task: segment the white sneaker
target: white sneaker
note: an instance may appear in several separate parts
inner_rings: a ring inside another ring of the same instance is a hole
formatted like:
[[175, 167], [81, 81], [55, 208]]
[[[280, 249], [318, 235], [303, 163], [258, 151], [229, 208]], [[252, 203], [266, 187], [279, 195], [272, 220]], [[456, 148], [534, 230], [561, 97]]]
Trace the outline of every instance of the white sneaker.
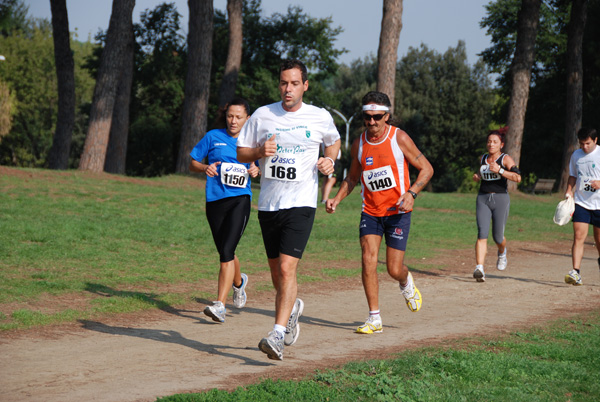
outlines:
[[242, 308], [245, 306], [247, 299], [245, 288], [248, 282], [248, 278], [246, 274], [241, 273], [242, 282], [239, 288], [232, 284], [233, 292], [233, 303], [236, 308]]
[[581, 275], [574, 270], [571, 270], [565, 277], [565, 283], [575, 285], [573, 286], [578, 286], [582, 285], [582, 280]]
[[376, 318], [373, 316], [369, 316], [365, 323], [357, 328], [355, 332], [357, 333], [364, 334], [382, 333], [383, 332], [381, 315]]
[[284, 337], [284, 342], [286, 346], [293, 345], [299, 337], [300, 327], [298, 320], [303, 312], [304, 304], [301, 299], [297, 298], [295, 302], [294, 307], [287, 324]]
[[483, 266], [479, 265], [477, 265], [475, 269], [473, 274], [473, 278], [475, 278], [477, 282], [485, 282], [485, 275], [484, 271]]
[[401, 293], [405, 299], [408, 308], [413, 312], [417, 312], [420, 310], [422, 303], [422, 297], [420, 291], [416, 287], [413, 279], [411, 273], [409, 273], [407, 283], [405, 287], [400, 286]]
[[258, 346], [261, 351], [267, 354], [268, 358], [274, 360], [283, 360], [283, 351], [284, 347], [283, 342], [283, 338], [275, 331], [270, 331], [268, 336], [264, 338], [260, 341]]
[[507, 265], [507, 250], [505, 247], [505, 250], [503, 254], [498, 254], [497, 264], [496, 266], [498, 270], [502, 271], [506, 269]]
[[219, 301], [214, 301], [212, 306], [207, 306], [204, 310], [204, 314], [210, 317], [215, 321], [223, 323], [225, 321], [226, 309], [223, 303]]

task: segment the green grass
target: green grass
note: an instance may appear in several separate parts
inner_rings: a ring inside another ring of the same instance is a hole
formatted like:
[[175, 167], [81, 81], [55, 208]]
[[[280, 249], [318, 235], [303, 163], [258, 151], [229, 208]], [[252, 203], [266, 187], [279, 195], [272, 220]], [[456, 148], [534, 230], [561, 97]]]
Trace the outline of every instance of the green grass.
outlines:
[[[181, 306], [200, 298], [209, 299], [214, 296], [219, 263], [205, 215], [204, 181], [193, 177], [176, 176], [148, 179], [129, 179], [117, 176], [88, 174], [76, 171], [59, 172], [37, 169], [12, 169], [0, 178], [0, 330], [31, 327], [88, 318], [93, 316]], [[441, 194], [423, 193], [416, 203], [406, 259], [411, 269], [434, 270], [423, 258], [437, 256], [442, 250], [472, 248], [476, 235], [474, 194]], [[336, 278], [360, 275], [360, 248], [358, 244], [358, 224], [361, 204], [360, 193], [357, 188], [337, 209], [336, 214], [329, 214], [319, 205], [312, 234], [303, 259], [299, 282], [329, 281]], [[506, 231], [509, 240], [547, 241], [570, 238], [571, 228], [554, 226], [551, 219], [558, 197], [518, 195], [511, 198], [511, 212]], [[250, 274], [266, 271], [267, 267], [255, 208], [237, 252], [245, 271]], [[271, 290], [270, 281], [254, 282], [255, 290]], [[56, 301], [74, 299], [81, 301], [75, 305]], [[259, 195], [255, 189], [254, 206]]]
[[238, 388], [231, 392], [216, 389], [200, 394], [182, 394], [156, 399], [161, 402], [274, 401], [288, 400], [305, 401], [577, 401], [597, 401], [600, 390], [600, 315], [596, 312], [573, 320], [559, 320], [550, 325], [491, 339], [467, 339], [453, 344], [451, 348], [436, 347], [412, 350], [390, 359], [349, 363], [340, 369], [318, 372], [301, 381], [264, 380], [260, 383]]

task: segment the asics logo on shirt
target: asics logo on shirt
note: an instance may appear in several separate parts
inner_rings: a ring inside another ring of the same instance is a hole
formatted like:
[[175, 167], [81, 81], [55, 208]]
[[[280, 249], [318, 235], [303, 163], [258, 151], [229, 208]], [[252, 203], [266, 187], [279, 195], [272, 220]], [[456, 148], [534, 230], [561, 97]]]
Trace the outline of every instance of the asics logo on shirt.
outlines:
[[271, 163], [275, 163], [276, 162], [279, 164], [294, 164], [296, 163], [295, 158], [290, 158], [280, 157], [276, 155], [272, 158]]
[[388, 175], [386, 170], [382, 170], [384, 171], [370, 172], [368, 175], [368, 179], [376, 178]]
[[237, 172], [241, 173], [245, 173], [248, 171], [244, 168], [242, 168], [234, 166], [230, 166], [224, 171], [229, 172], [233, 172], [233, 173]]

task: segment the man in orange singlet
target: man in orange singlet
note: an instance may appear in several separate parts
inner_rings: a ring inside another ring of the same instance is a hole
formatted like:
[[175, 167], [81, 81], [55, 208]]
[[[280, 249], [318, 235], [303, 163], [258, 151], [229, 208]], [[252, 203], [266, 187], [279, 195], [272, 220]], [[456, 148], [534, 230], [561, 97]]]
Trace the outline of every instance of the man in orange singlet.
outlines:
[[[401, 292], [409, 309], [415, 313], [421, 308], [422, 298], [407, 267], [403, 262], [410, 227], [411, 213], [417, 195], [426, 185], [433, 175], [433, 169], [430, 163], [418, 149], [406, 132], [394, 126], [390, 112], [391, 104], [387, 95], [380, 92], [369, 92], [363, 97], [362, 106], [366, 130], [353, 144], [351, 150], [352, 161], [349, 173], [342, 183], [336, 196], [326, 202], [327, 212], [334, 213], [338, 204], [349, 195], [360, 180], [363, 203], [360, 226], [360, 241], [362, 252], [362, 280], [369, 308], [369, 317], [365, 323], [357, 328], [356, 332], [364, 334], [379, 333], [383, 331], [378, 298], [379, 291], [377, 273], [378, 252], [383, 235], [385, 235], [387, 268], [389, 275], [399, 282]], [[419, 171], [416, 181], [411, 185], [409, 175], [409, 163]]]

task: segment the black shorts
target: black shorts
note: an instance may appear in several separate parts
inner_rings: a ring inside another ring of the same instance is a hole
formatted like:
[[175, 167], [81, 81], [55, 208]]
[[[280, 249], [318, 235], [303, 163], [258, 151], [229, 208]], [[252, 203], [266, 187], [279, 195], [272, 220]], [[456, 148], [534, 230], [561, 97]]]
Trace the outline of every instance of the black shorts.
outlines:
[[575, 209], [572, 218], [572, 222], [579, 222], [584, 223], [591, 224], [596, 227], [600, 227], [600, 210], [589, 210], [575, 203]]
[[308, 242], [313, 225], [316, 209], [309, 207], [298, 207], [296, 208], [284, 209], [277, 211], [258, 211], [258, 217], [261, 228], [263, 240], [267, 256], [270, 259], [279, 258], [280, 254], [285, 254], [300, 259]]
[[215, 244], [220, 256], [220, 262], [228, 262], [234, 259], [237, 246], [247, 225], [250, 213], [250, 205], [251, 203], [249, 195], [240, 195], [242, 196], [230, 197], [219, 200], [206, 203], [206, 214]]

